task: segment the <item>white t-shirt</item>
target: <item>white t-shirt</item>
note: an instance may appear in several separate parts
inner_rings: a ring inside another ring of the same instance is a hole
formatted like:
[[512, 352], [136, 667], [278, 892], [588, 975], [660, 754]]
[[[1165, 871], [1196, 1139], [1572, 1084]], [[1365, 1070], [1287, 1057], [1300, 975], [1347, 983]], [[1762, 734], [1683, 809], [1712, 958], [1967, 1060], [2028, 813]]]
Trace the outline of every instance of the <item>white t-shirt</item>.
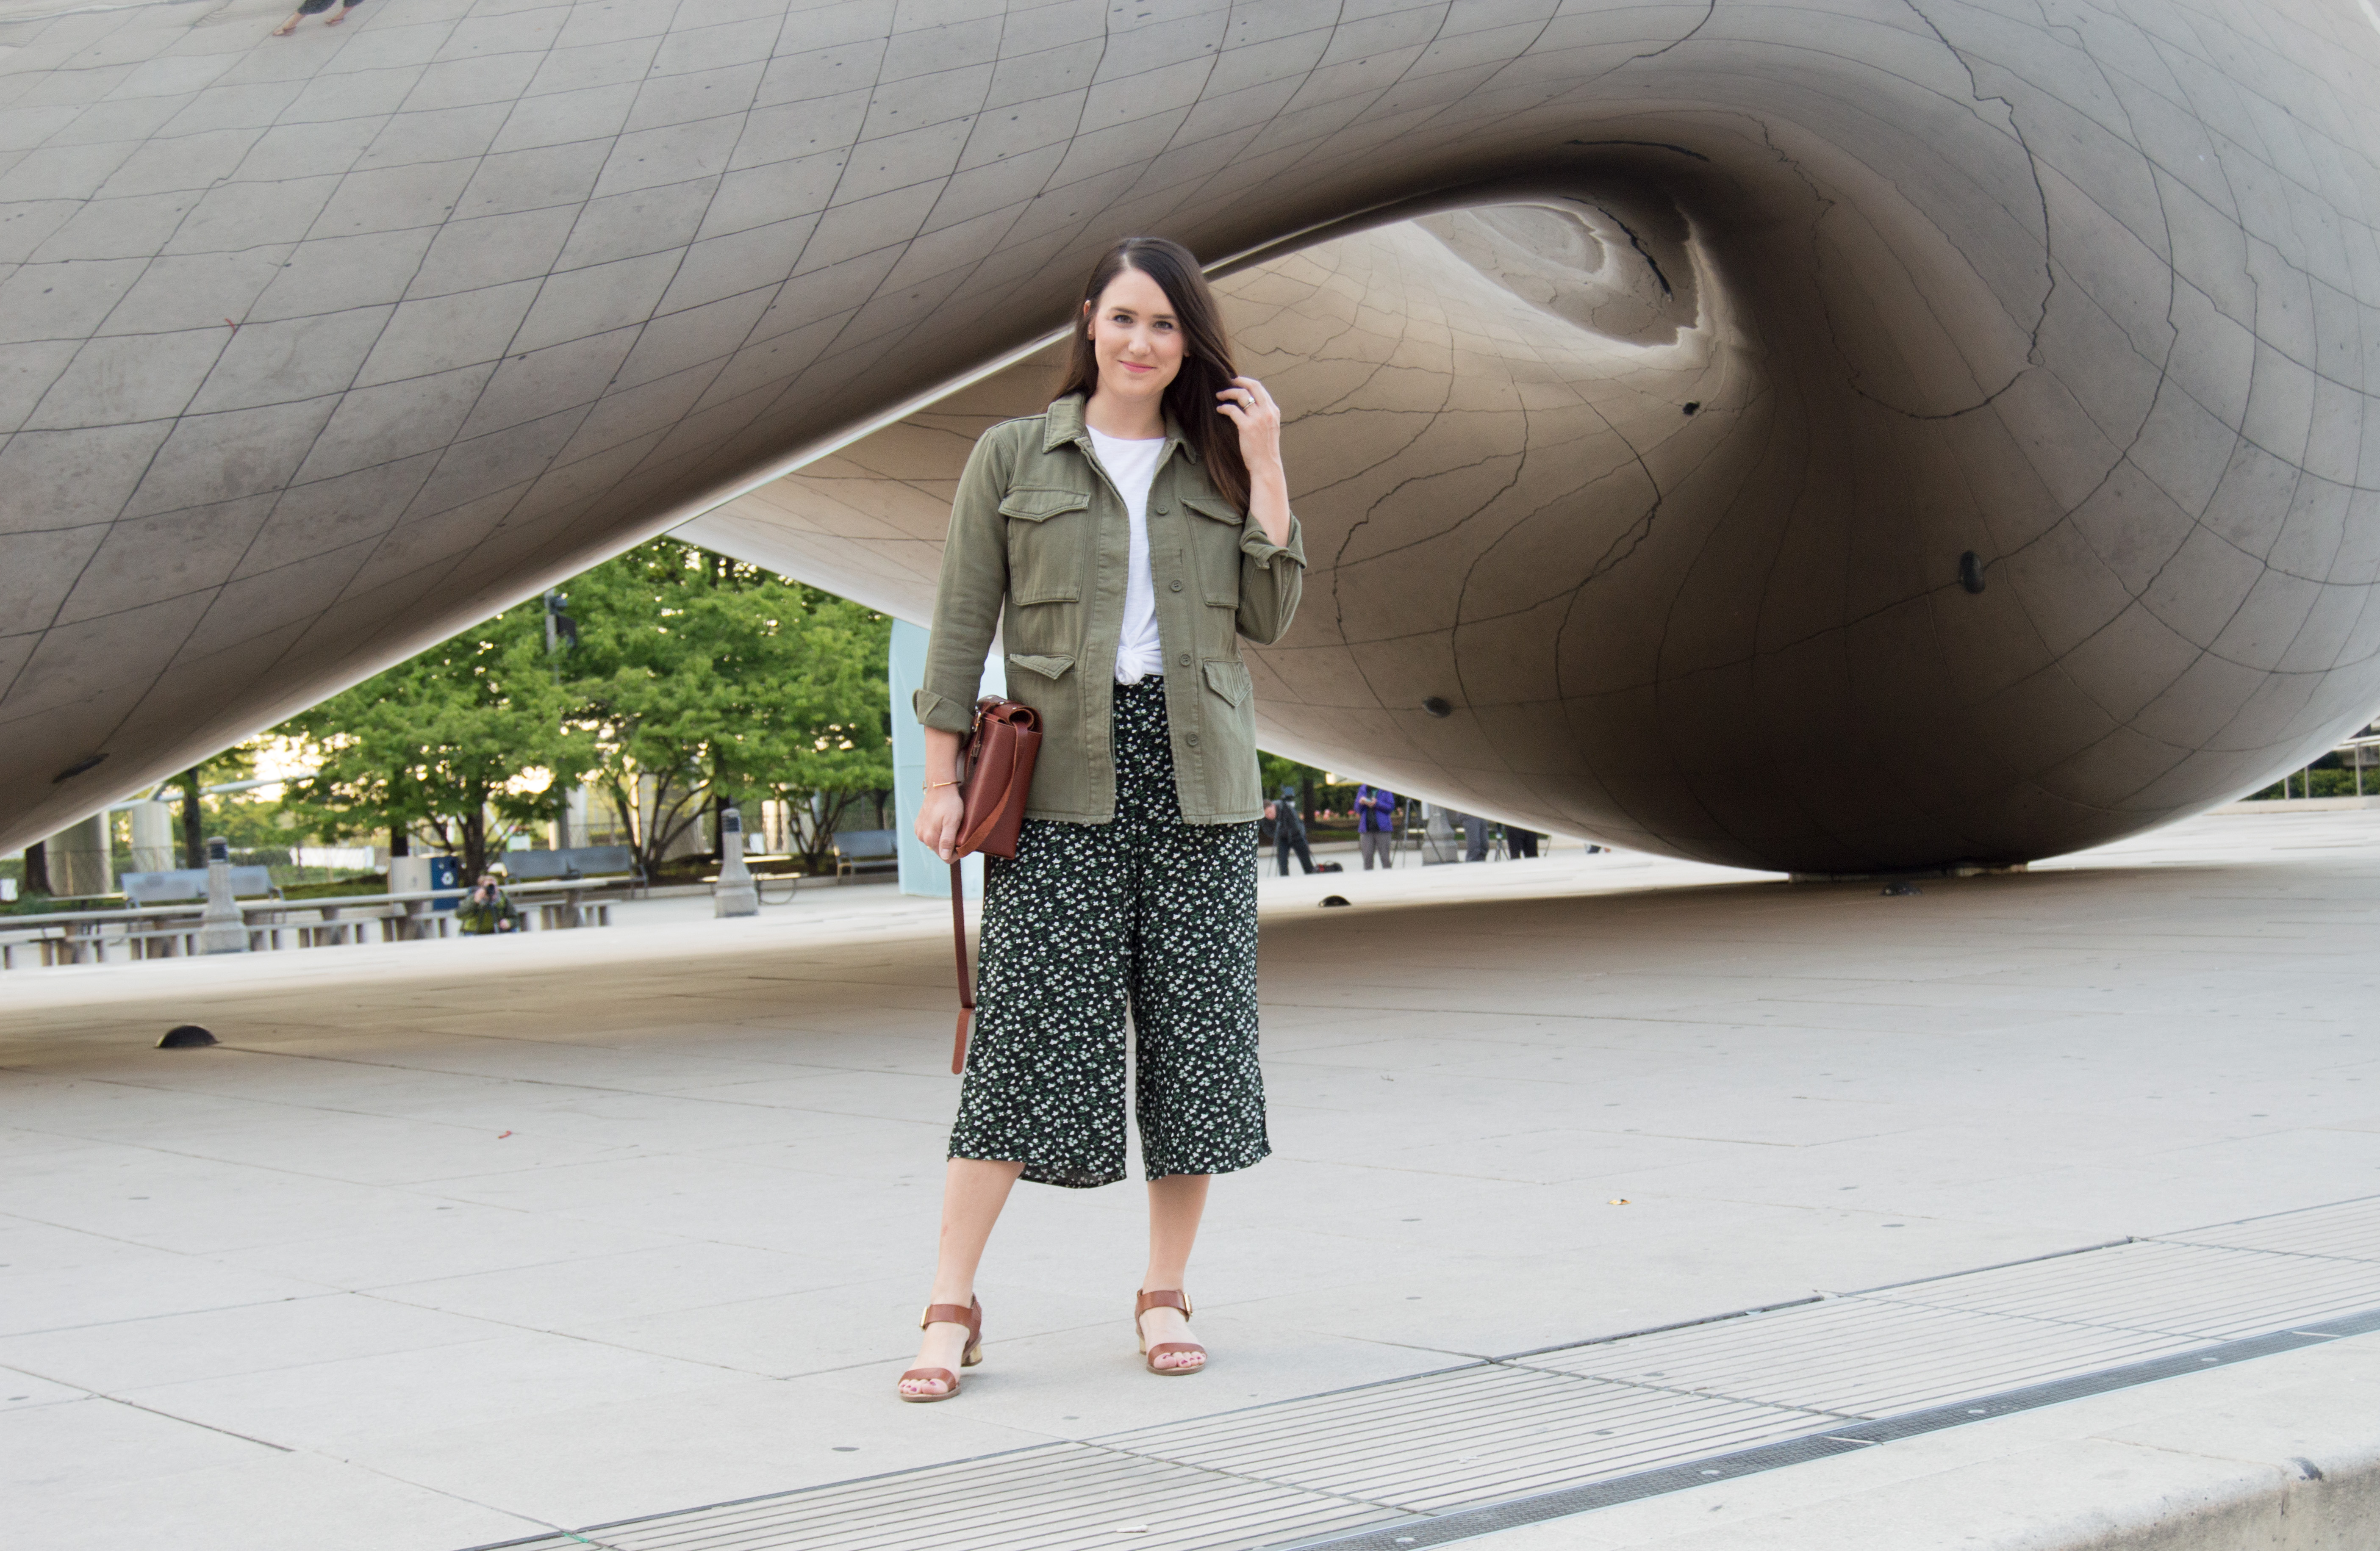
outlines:
[[1147, 517], [1148, 499], [1166, 440], [1123, 440], [1091, 430], [1089, 433], [1099, 459], [1125, 503], [1129, 519], [1130, 547], [1126, 590], [1114, 672], [1118, 684], [1135, 684], [1148, 674], [1162, 673], [1163, 657], [1157, 620]]

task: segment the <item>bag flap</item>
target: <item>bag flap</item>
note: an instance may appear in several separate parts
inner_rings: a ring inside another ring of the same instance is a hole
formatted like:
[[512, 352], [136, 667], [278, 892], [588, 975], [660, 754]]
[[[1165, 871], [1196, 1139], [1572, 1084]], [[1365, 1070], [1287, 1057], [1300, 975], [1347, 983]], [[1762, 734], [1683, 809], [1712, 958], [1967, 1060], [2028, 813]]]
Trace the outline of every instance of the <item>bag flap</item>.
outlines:
[[1250, 694], [1250, 679], [1245, 663], [1217, 660], [1204, 663], [1204, 675], [1208, 685], [1235, 709]]
[[983, 848], [1006, 856], [1014, 854], [1015, 838], [1028, 797], [1041, 734], [1037, 713], [1027, 707], [992, 696], [978, 702], [976, 724], [967, 744], [965, 771], [961, 787], [963, 813], [956, 851], [963, 855]]
[[1002, 515], [1026, 521], [1038, 521], [1069, 511], [1087, 508], [1090, 497], [1086, 493], [1050, 487], [1027, 487], [1012, 490], [1002, 500], [999, 509]]
[[1208, 494], [1195, 494], [1183, 497], [1183, 503], [1191, 510], [1209, 518], [1229, 523], [1236, 526], [1245, 523], [1245, 514], [1227, 501], [1219, 496]]
[[1067, 672], [1075, 660], [1072, 656], [1010, 654], [1007, 660], [1013, 664], [1052, 680], [1058, 679]]

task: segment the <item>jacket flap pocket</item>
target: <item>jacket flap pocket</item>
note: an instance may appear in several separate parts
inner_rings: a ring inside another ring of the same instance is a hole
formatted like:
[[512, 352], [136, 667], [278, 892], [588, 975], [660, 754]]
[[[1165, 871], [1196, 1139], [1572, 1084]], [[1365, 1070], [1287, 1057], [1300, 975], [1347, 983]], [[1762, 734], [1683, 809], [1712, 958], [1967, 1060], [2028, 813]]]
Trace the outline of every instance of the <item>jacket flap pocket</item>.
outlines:
[[1039, 521], [1064, 512], [1087, 508], [1089, 503], [1088, 493], [1046, 486], [1013, 489], [1002, 500], [999, 509], [1002, 515], [1026, 521]]
[[1237, 526], [1245, 522], [1245, 514], [1227, 501], [1219, 496], [1208, 494], [1196, 494], [1184, 497], [1184, 504], [1191, 510], [1208, 517]]
[[1074, 660], [1071, 656], [1010, 654], [1007, 660], [1013, 664], [1052, 680], [1060, 678], [1073, 665]]
[[1208, 685], [1236, 709], [1249, 697], [1251, 687], [1248, 671], [1244, 662], [1210, 659], [1204, 665], [1204, 673]]
[[1015, 604], [1024, 605], [1080, 601], [1080, 587], [1073, 581], [1035, 583], [1021, 579], [1012, 583], [1011, 596]]

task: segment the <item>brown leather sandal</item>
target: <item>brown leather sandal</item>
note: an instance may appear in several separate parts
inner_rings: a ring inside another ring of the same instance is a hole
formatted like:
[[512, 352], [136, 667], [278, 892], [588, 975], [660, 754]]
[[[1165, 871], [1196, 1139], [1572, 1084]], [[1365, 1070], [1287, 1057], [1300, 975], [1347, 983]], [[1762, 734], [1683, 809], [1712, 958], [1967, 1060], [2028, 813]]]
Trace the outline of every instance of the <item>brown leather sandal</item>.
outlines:
[[[1140, 1291], [1135, 1301], [1135, 1321], [1136, 1332], [1140, 1333], [1140, 1349], [1149, 1371], [1161, 1376], [1184, 1376], [1203, 1371], [1206, 1349], [1196, 1342], [1161, 1342], [1152, 1347], [1139, 1327], [1140, 1317], [1152, 1308], [1168, 1307], [1179, 1310], [1186, 1322], [1192, 1316], [1192, 1305], [1185, 1293], [1179, 1290]], [[1202, 1360], [1199, 1363], [1160, 1366], [1156, 1360], [1160, 1356], [1178, 1352], [1196, 1352]]]
[[[934, 1367], [905, 1370], [896, 1381], [896, 1395], [902, 1401], [920, 1403], [937, 1401], [955, 1396], [961, 1388], [961, 1377], [947, 1368]], [[962, 1357], [961, 1367], [973, 1367], [982, 1362], [981, 1327], [982, 1309], [978, 1299], [972, 1299], [969, 1306], [964, 1307], [954, 1304], [930, 1304], [926, 1308], [918, 1325], [921, 1330], [935, 1323], [955, 1323], [965, 1327], [969, 1335]], [[913, 1380], [943, 1382], [945, 1387], [941, 1393], [912, 1393], [899, 1389], [899, 1384]]]

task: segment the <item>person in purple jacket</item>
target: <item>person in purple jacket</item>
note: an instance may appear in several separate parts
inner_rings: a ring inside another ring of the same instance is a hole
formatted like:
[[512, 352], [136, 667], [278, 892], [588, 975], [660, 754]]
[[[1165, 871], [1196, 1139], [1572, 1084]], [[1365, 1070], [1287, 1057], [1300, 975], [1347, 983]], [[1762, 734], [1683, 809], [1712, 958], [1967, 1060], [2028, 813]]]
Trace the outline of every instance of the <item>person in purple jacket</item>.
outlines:
[[1394, 827], [1398, 797], [1386, 789], [1366, 784], [1357, 787], [1354, 802], [1358, 824], [1358, 842], [1365, 870], [1373, 870], [1376, 855], [1382, 867], [1393, 866]]

